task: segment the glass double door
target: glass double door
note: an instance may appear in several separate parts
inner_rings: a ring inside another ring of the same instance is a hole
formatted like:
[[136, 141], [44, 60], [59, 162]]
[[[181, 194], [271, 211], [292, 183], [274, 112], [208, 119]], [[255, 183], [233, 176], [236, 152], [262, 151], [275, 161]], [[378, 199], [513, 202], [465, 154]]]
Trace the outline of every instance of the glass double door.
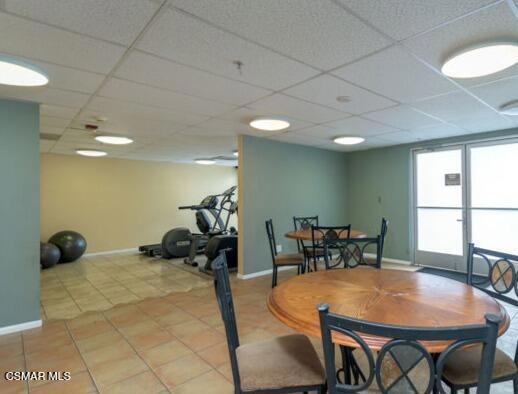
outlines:
[[498, 142], [466, 144], [431, 150], [422, 150], [414, 151], [413, 163], [414, 177], [414, 239], [415, 263], [430, 266], [461, 271], [466, 271], [466, 251], [468, 242], [473, 242], [480, 247], [518, 254], [518, 140], [503, 140]]

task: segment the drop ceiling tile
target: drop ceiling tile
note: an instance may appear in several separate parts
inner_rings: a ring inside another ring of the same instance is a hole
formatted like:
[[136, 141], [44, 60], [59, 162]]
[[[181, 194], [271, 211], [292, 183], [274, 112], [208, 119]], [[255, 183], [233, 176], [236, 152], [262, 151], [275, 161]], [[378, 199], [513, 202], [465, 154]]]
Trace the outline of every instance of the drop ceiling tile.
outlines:
[[[154, 137], [174, 134], [186, 128], [188, 126], [178, 124], [171, 121], [155, 120], [150, 120], [138, 118], [133, 119], [125, 117], [118, 117], [117, 114], [109, 117], [108, 122], [99, 123], [99, 132], [114, 133], [122, 135], [127, 135], [133, 137], [145, 138], [146, 140], [150, 140]], [[93, 123], [85, 115], [85, 118], [81, 118], [72, 123], [72, 127], [80, 129], [83, 129], [85, 123]]]
[[46, 127], [61, 128], [65, 128], [70, 124], [71, 120], [72, 119], [66, 119], [54, 117], [46, 116], [40, 116], [40, 125]]
[[336, 135], [344, 135], [367, 136], [376, 135], [389, 132], [398, 131], [398, 129], [369, 120], [358, 117], [352, 117], [347, 119], [339, 120], [334, 122], [330, 122], [325, 125], [331, 127], [338, 129]]
[[330, 141], [334, 138], [343, 134], [340, 130], [336, 128], [323, 126], [322, 125], [318, 125], [298, 130], [292, 133], [295, 135], [299, 135], [302, 137], [306, 137], [313, 138], [326, 141]]
[[167, 122], [172, 126], [177, 127], [183, 125], [194, 125], [210, 118], [205, 115], [200, 115], [177, 110], [161, 108], [123, 101], [102, 97], [94, 97], [87, 107], [83, 119], [92, 121], [99, 116], [104, 116], [111, 120], [129, 124], [133, 122], [146, 121], [153, 121], [155, 120]]
[[[419, 57], [440, 71], [443, 62], [453, 53], [468, 46], [483, 42], [506, 39], [518, 40], [518, 25], [516, 17], [506, 2], [499, 2], [498, 4], [419, 36], [403, 41], [403, 44]], [[456, 79], [459, 84], [469, 86], [491, 81], [518, 74], [518, 64], [508, 69], [482, 78]]]
[[414, 142], [419, 141], [419, 137], [417, 137], [414, 133], [407, 131], [397, 131], [399, 132], [395, 132], [384, 134], [379, 135], [375, 138], [382, 140], [385, 140], [391, 142], [391, 143], [404, 144], [410, 143]]
[[426, 113], [448, 122], [454, 123], [462, 127], [461, 122], [477, 116], [489, 116], [496, 113], [468, 94], [463, 92], [456, 92], [421, 101], [413, 104], [414, 107]]
[[254, 41], [320, 69], [327, 70], [352, 61], [388, 45], [390, 40], [364, 24], [358, 19], [333, 2], [326, 0], [319, 1], [309, 0], [225, 0], [216, 2], [209, 0], [194, 1], [190, 0], [174, 0], [174, 5], [250, 40]]
[[511, 128], [515, 126], [512, 120], [507, 117], [500, 115], [496, 113], [488, 114], [483, 113], [479, 114], [475, 114], [472, 116], [453, 123], [472, 133], [484, 132], [493, 131]]
[[135, 50], [116, 71], [115, 75], [119, 77], [161, 88], [169, 89], [180, 93], [236, 105], [242, 105], [268, 95], [271, 91], [222, 77], [155, 57]]
[[40, 134], [51, 134], [62, 135], [65, 130], [65, 128], [45, 126], [40, 124]]
[[261, 137], [265, 137], [285, 132], [285, 130], [279, 131], [269, 131], [257, 130], [249, 126], [246, 122], [224, 119], [214, 118], [206, 122], [201, 123], [194, 127], [182, 131], [180, 134], [214, 135], [229, 136], [236, 136], [243, 134], [248, 135], [252, 135]]
[[[393, 106], [395, 102], [353, 85], [338, 78], [328, 75], [322, 75], [308, 81], [295, 86], [284, 91], [284, 93], [304, 100], [334, 108], [347, 113], [359, 114]], [[351, 100], [343, 103], [336, 100], [337, 96], [345, 96]]]
[[236, 132], [229, 128], [224, 130], [207, 128], [203, 128], [196, 126], [191, 126], [179, 132], [178, 134], [203, 137], [204, 136], [237, 136]]
[[478, 9], [482, 7], [495, 2], [495, 0], [458, 0], [454, 1], [448, 0], [387, 0], [383, 1], [375, 0], [338, 0], [343, 5], [388, 35], [397, 40], [401, 40], [434, 27]]
[[489, 105], [498, 110], [501, 106], [510, 102], [518, 101], [518, 76], [504, 79], [470, 88], [470, 91]]
[[115, 78], [111, 78], [103, 87], [99, 92], [99, 96], [117, 99], [140, 104], [172, 109], [178, 111], [185, 111], [197, 114], [213, 116], [217, 115], [235, 108], [235, 106], [214, 101], [208, 100], [173, 92], [168, 90], [160, 89]]
[[282, 133], [268, 138], [276, 141], [289, 143], [293, 144], [304, 145], [315, 147], [326, 143], [327, 142], [324, 138], [312, 137], [292, 132]]
[[418, 140], [423, 141], [444, 138], [462, 135], [467, 133], [462, 129], [453, 125], [442, 125], [438, 126], [432, 126], [426, 127], [411, 131], [411, 132]]
[[35, 22], [30, 21], [0, 12], [0, 52], [6, 54], [59, 64], [65, 66], [106, 74], [113, 68], [124, 52], [124, 47], [97, 40]]
[[[136, 46], [141, 50], [232, 79], [242, 81], [269, 89], [278, 90], [299, 82], [319, 73], [315, 69], [293, 60], [219, 29], [181, 12], [171, 9], [165, 11], [144, 35], [142, 39]], [[241, 61], [243, 65], [240, 72], [233, 61]]]
[[440, 121], [410, 107], [405, 105], [398, 106], [366, 114], [362, 117], [375, 121], [397, 128], [404, 130], [410, 130], [423, 127], [443, 124]]
[[262, 111], [271, 115], [286, 116], [312, 123], [322, 123], [345, 118], [349, 116], [349, 114], [294, 98], [280, 93], [275, 94], [259, 100], [247, 106], [258, 111]]
[[39, 149], [40, 153], [48, 153], [53, 146], [55, 142], [56, 141], [50, 141], [42, 140], [40, 139], [39, 145]]
[[51, 105], [74, 108], [79, 108], [85, 105], [90, 96], [86, 94], [44, 87], [30, 88], [23, 88], [1, 85], [0, 86], [0, 96]]
[[55, 117], [67, 119], [71, 119], [75, 117], [75, 115], [79, 112], [79, 108], [72, 108], [52, 105], [42, 104], [40, 107], [40, 115], [45, 116]]
[[401, 47], [396, 45], [332, 72], [342, 78], [400, 102], [407, 103], [421, 99], [457, 90], [454, 84], [434, 71], [429, 69]]
[[4, 0], [4, 9], [8, 12], [41, 22], [101, 39], [119, 43], [129, 46], [148, 22], [159, 7], [159, 1], [137, 0], [90, 0], [86, 1], [38, 0]]

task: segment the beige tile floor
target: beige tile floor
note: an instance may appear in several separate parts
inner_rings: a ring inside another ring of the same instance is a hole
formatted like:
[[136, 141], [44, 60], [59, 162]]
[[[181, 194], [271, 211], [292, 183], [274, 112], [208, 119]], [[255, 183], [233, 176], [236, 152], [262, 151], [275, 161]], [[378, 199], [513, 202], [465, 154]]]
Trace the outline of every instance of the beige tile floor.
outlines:
[[174, 292], [182, 292], [209, 286], [211, 281], [205, 276], [199, 275], [194, 271], [188, 272], [182, 269], [181, 265], [187, 266], [178, 262], [150, 258], [133, 253], [86, 257], [74, 263], [61, 264], [41, 272], [41, 315], [43, 319], [65, 319], [72, 318], [89, 311], [101, 311], [109, 309], [116, 305], [141, 300], [150, 297], [159, 297]]
[[[116, 393], [233, 394], [233, 386], [224, 331], [210, 279], [199, 276], [180, 263], [154, 261], [131, 255], [88, 258], [77, 264], [59, 267], [54, 271], [45, 271], [42, 275], [42, 294], [46, 295], [43, 308], [48, 318], [40, 328], [0, 337], [0, 394], [19, 393]], [[244, 281], [232, 277], [232, 285], [241, 343], [268, 339], [293, 332], [274, 318], [268, 311], [265, 302], [270, 286], [270, 276]], [[3, 378], [5, 371], [70, 371], [73, 379], [66, 382], [8, 382]], [[71, 319], [55, 318], [69, 306], [61, 306], [58, 294], [62, 294], [72, 306], [68, 316], [75, 316], [78, 312], [87, 311]], [[510, 393], [512, 389], [508, 383], [492, 393]], [[280, 273], [280, 282], [295, 274], [293, 270]], [[515, 337], [507, 338], [509, 351], [514, 351]], [[320, 340], [313, 339], [315, 345], [320, 352]], [[150, 294], [155, 291], [161, 293], [156, 296]], [[82, 302], [94, 298], [95, 302]], [[88, 289], [96, 296], [89, 296]], [[395, 266], [406, 269], [414, 268]]]

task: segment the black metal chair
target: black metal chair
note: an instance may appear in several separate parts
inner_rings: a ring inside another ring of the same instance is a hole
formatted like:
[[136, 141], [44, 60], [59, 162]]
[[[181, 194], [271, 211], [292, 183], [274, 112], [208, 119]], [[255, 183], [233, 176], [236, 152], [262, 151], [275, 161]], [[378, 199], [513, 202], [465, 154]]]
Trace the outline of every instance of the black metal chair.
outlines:
[[[381, 393], [394, 394], [402, 393], [419, 394], [434, 392], [441, 394], [445, 393], [441, 380], [447, 360], [457, 349], [468, 345], [481, 344], [479, 359], [477, 394], [488, 394], [489, 390], [499, 322], [500, 318], [494, 315], [487, 315], [485, 324], [461, 327], [437, 328], [402, 327], [359, 320], [331, 313], [327, 305], [319, 305], [318, 309], [320, 316], [321, 332], [323, 343], [327, 381], [330, 394], [366, 392], [373, 384]], [[357, 351], [364, 353], [368, 367], [360, 380], [346, 384], [338, 382], [336, 375], [335, 350], [332, 333], [348, 337], [357, 343]], [[362, 334], [391, 338], [381, 349], [375, 357], [367, 344], [362, 338]], [[449, 341], [453, 342], [435, 359], [425, 348], [419, 341]]]
[[[381, 254], [382, 242], [381, 235], [373, 238], [353, 238], [337, 239], [330, 237], [324, 238], [324, 248], [325, 252], [324, 256], [326, 269], [331, 269], [340, 267], [345, 268], [354, 268], [358, 266], [371, 266], [375, 268], [381, 268]], [[375, 258], [365, 258], [369, 251], [374, 252]]]
[[[491, 250], [478, 248], [471, 242], [468, 247], [467, 278], [467, 283], [475, 287], [497, 299], [518, 307], [518, 300], [508, 293], [514, 292], [518, 296], [518, 281], [515, 264], [518, 263], [518, 256]], [[468, 392], [469, 388], [477, 386], [477, 377], [478, 366], [475, 361], [480, 354], [480, 346], [456, 351], [445, 365], [443, 378], [445, 382], [451, 389], [453, 393], [463, 389]], [[497, 347], [491, 379], [491, 383], [496, 383], [513, 380], [514, 393], [518, 394], [518, 342], [513, 359]]]
[[[383, 257], [383, 256], [385, 240], [388, 230], [389, 221], [384, 217], [382, 217], [381, 224], [380, 234], [381, 238], [381, 245], [380, 249], [381, 261]], [[368, 261], [369, 265], [374, 265], [375, 263], [375, 258], [370, 257], [372, 256], [369, 256], [365, 257], [365, 260]]]
[[317, 262], [322, 258], [331, 257], [328, 253], [326, 257], [325, 246], [325, 242], [343, 238], [350, 238], [351, 225], [347, 225], [345, 226], [311, 226], [312, 242], [311, 247], [306, 249], [306, 255], [308, 257], [308, 268], [309, 266], [309, 262], [312, 258], [314, 265], [314, 270], [317, 271]]
[[278, 269], [280, 267], [293, 266], [297, 267], [298, 274], [303, 273], [306, 259], [304, 253], [277, 253], [276, 242], [272, 218], [265, 222], [268, 239], [272, 260], [273, 267], [272, 278], [272, 289], [277, 285]]
[[216, 296], [225, 328], [235, 390], [235, 394], [248, 393], [294, 393], [314, 391], [320, 394], [325, 392], [325, 373], [314, 347], [306, 336], [298, 334], [282, 336], [271, 340], [240, 345], [227, 266], [223, 252], [213, 262], [214, 281]]
[[[317, 215], [315, 216], [307, 216], [303, 217], [303, 216], [299, 217], [295, 216], [293, 217], [294, 229], [297, 230], [310, 230], [312, 226], [319, 226], [319, 216]], [[302, 240], [297, 240], [297, 245], [299, 253], [304, 253], [304, 248], [305, 246]]]

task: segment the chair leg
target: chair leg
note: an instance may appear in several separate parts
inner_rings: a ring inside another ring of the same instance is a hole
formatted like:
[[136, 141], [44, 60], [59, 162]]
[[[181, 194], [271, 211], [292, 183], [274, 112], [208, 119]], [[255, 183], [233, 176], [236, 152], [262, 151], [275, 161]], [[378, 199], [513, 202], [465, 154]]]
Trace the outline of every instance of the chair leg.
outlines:
[[518, 378], [514, 378], [516, 379], [513, 379], [513, 390], [514, 394], [518, 394]]
[[277, 268], [274, 264], [273, 268], [272, 279], [272, 290], [277, 284]]

